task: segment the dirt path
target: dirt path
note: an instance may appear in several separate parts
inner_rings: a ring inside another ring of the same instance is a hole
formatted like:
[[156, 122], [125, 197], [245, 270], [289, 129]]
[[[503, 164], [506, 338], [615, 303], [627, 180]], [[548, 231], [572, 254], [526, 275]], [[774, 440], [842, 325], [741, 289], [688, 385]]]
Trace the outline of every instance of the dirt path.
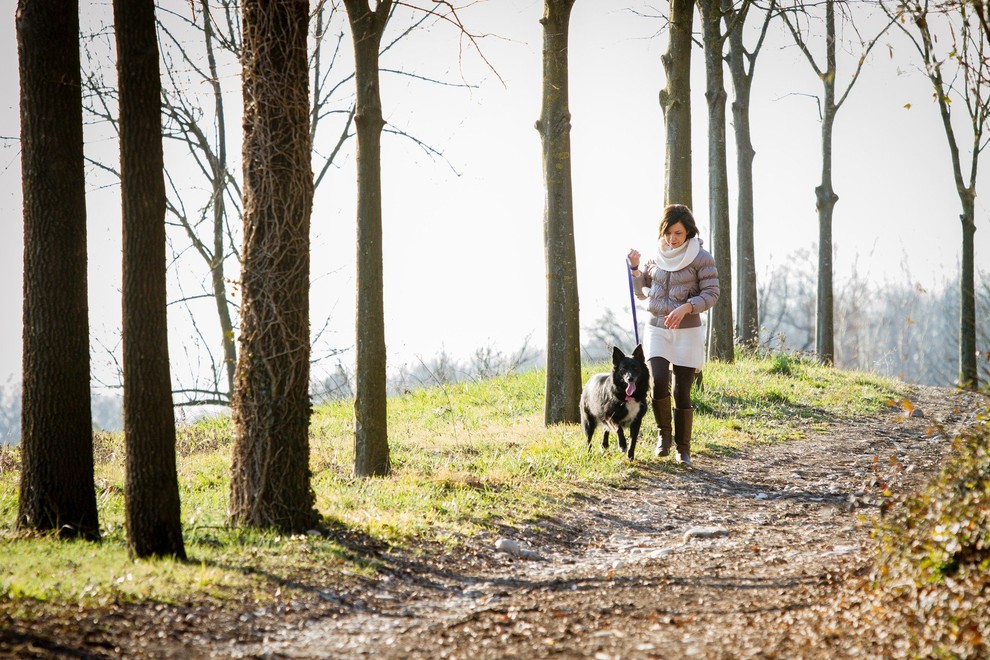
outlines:
[[[837, 424], [828, 432], [809, 439], [753, 449], [730, 458], [697, 457], [694, 469], [655, 469], [646, 487], [616, 491], [507, 539], [509, 552], [496, 548], [496, 537], [470, 540], [473, 552], [410, 561], [360, 595], [339, 595], [349, 603], [348, 613], [269, 630], [263, 643], [230, 643], [220, 653], [241, 657], [526, 658], [550, 656], [599, 658], [684, 657], [720, 658], [834, 655], [816, 646], [795, 649], [790, 625], [800, 611], [829, 600], [837, 585], [870, 562], [869, 525], [885, 490], [901, 492], [919, 485], [938, 468], [952, 432], [972, 423], [984, 404], [979, 397], [939, 388], [917, 388], [911, 399], [924, 416], [913, 417], [893, 409], [853, 424]], [[942, 424], [946, 432], [930, 432]]]

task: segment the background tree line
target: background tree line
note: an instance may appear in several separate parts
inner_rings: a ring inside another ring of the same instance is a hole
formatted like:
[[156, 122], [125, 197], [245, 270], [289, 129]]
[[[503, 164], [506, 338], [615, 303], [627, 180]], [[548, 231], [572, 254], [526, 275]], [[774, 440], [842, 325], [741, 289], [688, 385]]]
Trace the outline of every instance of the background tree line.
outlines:
[[[872, 371], [916, 383], [951, 387], [957, 383], [956, 357], [959, 353], [955, 319], [959, 308], [958, 282], [949, 279], [932, 288], [916, 283], [907, 264], [901, 272], [891, 273], [888, 280], [879, 284], [858, 269], [837, 279], [838, 368]], [[814, 310], [817, 292], [813, 249], [808, 247], [765, 269], [760, 278], [759, 350], [814, 354]], [[416, 362], [392, 366], [386, 389], [390, 395], [419, 388], [485, 378], [541, 366], [545, 361], [544, 350], [528, 341], [508, 352], [495, 345], [480, 346], [466, 358], [446, 351], [423, 356]], [[595, 363], [608, 357], [610, 345], [628, 346], [634, 343], [630, 310], [609, 308], [582, 329], [582, 361]], [[314, 402], [351, 399], [354, 395], [354, 374], [351, 365], [339, 359], [311, 382], [311, 397]], [[20, 436], [20, 384], [11, 381], [0, 386], [0, 442], [16, 443]], [[115, 432], [122, 429], [122, 402], [119, 397], [94, 393], [92, 400], [93, 428]], [[980, 269], [977, 280], [977, 313], [981, 318], [990, 313], [990, 274]], [[200, 414], [216, 414], [216, 408], [199, 413], [188, 407], [178, 416], [188, 424]], [[990, 330], [981, 325], [977, 338], [979, 346], [990, 345]], [[990, 375], [985, 371], [980, 374], [985, 381]]]

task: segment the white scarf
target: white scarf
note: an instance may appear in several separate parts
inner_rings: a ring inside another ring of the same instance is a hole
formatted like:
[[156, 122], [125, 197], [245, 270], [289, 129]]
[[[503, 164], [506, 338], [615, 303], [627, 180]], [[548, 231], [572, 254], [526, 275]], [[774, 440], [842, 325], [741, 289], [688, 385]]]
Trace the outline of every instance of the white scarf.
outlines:
[[658, 267], [666, 271], [671, 272], [679, 271], [690, 264], [697, 256], [701, 248], [701, 241], [699, 237], [694, 237], [687, 240], [676, 248], [671, 248], [667, 243], [665, 239], [661, 239], [658, 246], [658, 250], [656, 258], [656, 263]]

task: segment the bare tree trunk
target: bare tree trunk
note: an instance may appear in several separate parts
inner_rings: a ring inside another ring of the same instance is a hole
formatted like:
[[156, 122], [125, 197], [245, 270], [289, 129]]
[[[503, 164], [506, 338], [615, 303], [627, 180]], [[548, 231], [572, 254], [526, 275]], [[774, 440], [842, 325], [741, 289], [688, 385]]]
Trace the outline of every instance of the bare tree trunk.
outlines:
[[373, 11], [366, 0], [344, 0], [352, 32], [355, 55], [357, 158], [358, 167], [357, 230], [357, 268], [355, 402], [355, 473], [360, 476], [385, 475], [391, 471], [387, 429], [386, 354], [384, 325], [382, 220], [381, 135], [384, 126], [379, 81], [379, 48], [392, 6], [391, 0], [382, 0]]
[[979, 385], [979, 375], [977, 365], [976, 322], [975, 267], [974, 235], [976, 230], [975, 219], [975, 193], [964, 206], [964, 212], [960, 217], [962, 228], [962, 244], [960, 290], [960, 323], [959, 382], [962, 387], [970, 389], [977, 389]]
[[750, 54], [745, 47], [743, 29], [753, 4], [747, 0], [739, 10], [734, 10], [732, 0], [721, 0], [726, 20], [733, 24], [728, 33], [729, 47], [728, 64], [734, 91], [732, 110], [735, 139], [738, 188], [737, 213], [737, 265], [738, 311], [736, 317], [736, 335], [741, 344], [753, 347], [758, 346], [760, 335], [755, 249], [754, 167], [755, 151], [752, 142], [750, 115], [750, 100], [756, 59], [762, 46], [774, 8], [773, 0], [766, 12], [759, 42]]
[[864, 42], [864, 52], [850, 81], [840, 100], [836, 101], [836, 49], [835, 0], [825, 0], [826, 48], [826, 64], [824, 68], [819, 67], [799, 31], [786, 12], [781, 14], [797, 44], [808, 60], [823, 85], [823, 95], [821, 111], [822, 171], [821, 183], [816, 187], [816, 204], [819, 224], [818, 287], [816, 306], [815, 352], [824, 364], [831, 365], [835, 363], [834, 336], [833, 259], [832, 226], [833, 210], [838, 198], [832, 187], [832, 136], [835, 116], [856, 82], [869, 53], [889, 27], [890, 22], [868, 44]]
[[237, 360], [236, 341], [229, 302], [227, 296], [224, 265], [227, 251], [225, 226], [227, 215], [225, 195], [228, 185], [227, 176], [228, 168], [226, 144], [226, 116], [224, 110], [223, 92], [220, 82], [214, 49], [214, 31], [208, 0], [201, 0], [201, 11], [203, 15], [203, 30], [210, 77], [209, 82], [212, 89], [217, 136], [216, 143], [216, 158], [210, 160], [210, 178], [213, 188], [212, 208], [213, 212], [213, 234], [212, 259], [209, 264], [212, 290], [220, 327], [228, 396], [233, 396]]
[[[910, 39], [918, 51], [933, 88], [949, 150], [956, 189], [963, 211], [960, 217], [962, 233], [962, 247], [959, 291], [960, 295], [959, 338], [959, 385], [973, 390], [979, 387], [977, 356], [974, 235], [976, 230], [975, 219], [975, 204], [979, 158], [985, 145], [984, 134], [990, 121], [990, 100], [986, 87], [988, 64], [985, 55], [990, 37], [986, 21], [986, 8], [975, 7], [980, 23], [975, 26], [970, 24], [968, 3], [940, 8], [935, 14], [945, 11], [948, 18], [956, 15], [960, 22], [953, 27], [952, 57], [944, 57], [935, 51], [936, 43], [931, 32], [928, 3], [912, 2], [898, 5], [898, 14], [891, 16]], [[964, 174], [960, 150], [951, 118], [950, 96], [953, 92], [961, 97], [971, 123], [972, 139], [968, 181]], [[942, 68], [947, 62], [958, 62], [961, 81], [955, 83], [951, 74], [948, 83], [943, 76]], [[918, 32], [917, 36], [909, 32], [901, 12], [906, 13]]]
[[836, 86], [837, 71], [836, 60], [836, 36], [835, 13], [836, 0], [825, 0], [826, 44], [826, 64], [824, 68], [818, 66], [799, 30], [785, 12], [781, 13], [798, 46], [804, 54], [823, 85], [823, 95], [821, 111], [822, 167], [822, 181], [816, 188], [816, 205], [819, 222], [818, 288], [816, 306], [815, 352], [824, 364], [831, 365], [835, 363], [834, 320], [832, 219], [834, 207], [838, 199], [832, 185], [832, 138], [835, 116], [856, 83], [869, 53], [894, 22], [888, 22], [871, 40], [862, 42], [863, 52], [845, 90], [837, 101]]
[[726, 141], [726, 106], [727, 94], [725, 89], [722, 51], [725, 38], [721, 30], [722, 19], [721, 0], [698, 0], [702, 24], [705, 49], [706, 95], [708, 110], [708, 155], [709, 203], [712, 238], [712, 252], [716, 262], [722, 299], [711, 311], [711, 327], [709, 352], [710, 358], [729, 362], [734, 361], [734, 340], [732, 272]]
[[666, 143], [665, 166], [664, 205], [678, 203], [693, 207], [692, 186], [691, 110], [690, 78], [694, 0], [670, 0], [670, 34], [667, 52], [660, 58], [667, 78], [666, 87], [659, 93], [659, 102], [664, 115]]
[[100, 538], [95, 489], [90, 395], [86, 220], [78, 4], [75, 0], [60, 2], [19, 0], [16, 12], [16, 30], [18, 47], [24, 238], [23, 315], [23, 366], [20, 493], [17, 520], [18, 527], [55, 532], [62, 537]]
[[755, 223], [753, 162], [755, 157], [755, 151], [752, 144], [749, 114], [750, 84], [738, 83], [732, 108], [737, 149], [736, 153], [738, 185], [737, 215], [738, 300], [737, 335], [741, 344], [754, 348], [759, 342], [758, 305], [756, 275], [754, 227]]
[[838, 198], [832, 187], [832, 133], [835, 115], [836, 38], [834, 0], [828, 0], [826, 4], [826, 65], [825, 74], [822, 78], [824, 89], [823, 116], [821, 132], [822, 152], [822, 181], [816, 189], [816, 206], [819, 222], [818, 285], [816, 323], [816, 352], [822, 363], [830, 365], [834, 363], [833, 245], [832, 236], [833, 209]]
[[123, 233], [123, 342], [126, 528], [129, 546], [136, 557], [167, 556], [185, 559], [175, 449], [175, 429], [169, 364], [166, 301], [165, 210], [166, 198], [163, 171], [160, 70], [156, 33], [154, 0], [113, 0], [119, 86], [121, 177]]
[[306, 531], [319, 521], [310, 480], [308, 432], [311, 411], [309, 397], [309, 240], [313, 193], [309, 115], [307, 36], [309, 4], [307, 0], [247, 0], [243, 3], [244, 177], [244, 219], [242, 332], [233, 409], [236, 435], [232, 469], [230, 511], [234, 522], [295, 532]]
[[543, 17], [540, 21], [543, 27], [543, 83], [541, 116], [535, 125], [541, 137], [545, 191], [544, 232], [547, 279], [547, 344], [545, 398], [545, 421], [547, 425], [569, 422], [576, 423], [580, 420], [579, 402], [581, 387], [579, 308], [573, 217], [573, 195], [571, 173], [570, 113], [568, 103], [568, 40], [569, 20], [574, 0], [545, 0]]

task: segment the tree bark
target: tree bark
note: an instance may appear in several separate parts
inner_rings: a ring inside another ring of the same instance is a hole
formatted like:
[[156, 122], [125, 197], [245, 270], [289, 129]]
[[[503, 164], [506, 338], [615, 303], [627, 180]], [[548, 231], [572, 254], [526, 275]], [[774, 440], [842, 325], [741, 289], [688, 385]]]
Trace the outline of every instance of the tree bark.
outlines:
[[391, 0], [382, 0], [373, 11], [366, 0], [344, 0], [351, 28], [355, 55], [355, 77], [356, 91], [355, 124], [357, 135], [357, 263], [355, 408], [355, 474], [362, 476], [387, 475], [391, 469], [387, 427], [386, 352], [384, 327], [381, 150], [381, 136], [384, 125], [379, 80], [379, 52], [381, 40], [392, 6]]
[[16, 12], [16, 31], [18, 47], [24, 237], [23, 314], [23, 366], [20, 492], [17, 521], [19, 527], [96, 540], [100, 536], [95, 492], [90, 389], [88, 325], [86, 218], [78, 7], [78, 1], [19, 0]]
[[834, 0], [827, 0], [826, 5], [826, 68], [822, 77], [823, 87], [823, 115], [821, 132], [822, 152], [822, 170], [821, 183], [816, 189], [816, 206], [819, 222], [818, 287], [816, 310], [816, 354], [825, 365], [833, 365], [835, 360], [834, 345], [833, 253], [832, 224], [834, 207], [838, 199], [832, 187], [832, 137], [835, 115], [836, 41]]
[[573, 196], [571, 172], [570, 113], [568, 103], [568, 41], [569, 21], [574, 0], [545, 0], [543, 17], [540, 21], [543, 27], [543, 79], [541, 116], [535, 125], [541, 137], [543, 170], [545, 190], [544, 233], [547, 280], [547, 345], [544, 416], [546, 425], [562, 423], [577, 423], [580, 419], [579, 403], [581, 388], [580, 337], [576, 255], [574, 241]]
[[175, 451], [175, 428], [168, 351], [166, 278], [165, 195], [161, 110], [161, 89], [154, 0], [113, 0], [118, 75], [123, 237], [123, 346], [126, 528], [129, 546], [136, 557], [167, 556], [185, 558]]
[[[962, 241], [960, 291], [961, 300], [960, 311], [960, 351], [959, 355], [960, 367], [959, 383], [961, 387], [976, 390], [979, 386], [976, 333], [975, 257], [974, 243], [976, 227], [975, 220], [975, 193], [964, 205], [964, 212], [960, 217], [962, 228]], [[975, 184], [971, 187], [975, 190]]]
[[733, 123], [736, 147], [736, 161], [738, 192], [737, 205], [737, 296], [736, 335], [739, 342], [745, 346], [756, 347], [759, 343], [759, 317], [755, 251], [754, 163], [755, 155], [752, 139], [750, 116], [750, 102], [753, 78], [752, 70], [747, 71], [747, 62], [754, 63], [758, 50], [750, 56], [745, 49], [743, 29], [751, 7], [748, 1], [738, 12], [732, 9], [732, 0], [722, 0], [722, 5], [728, 20], [734, 23], [728, 35], [729, 49], [728, 62], [734, 93], [732, 106]]
[[693, 208], [691, 128], [691, 101], [690, 78], [694, 0], [670, 0], [670, 33], [667, 52], [660, 57], [668, 83], [659, 95], [659, 102], [664, 116], [666, 144], [665, 163], [664, 206], [676, 202]]
[[313, 191], [309, 121], [309, 91], [307, 54], [308, 2], [304, 0], [247, 0], [243, 3], [244, 185], [244, 234], [242, 284], [242, 330], [233, 409], [236, 436], [232, 470], [230, 512], [234, 522], [295, 532], [305, 531], [319, 522], [310, 480], [308, 432], [311, 410], [309, 398], [309, 241]]
[[712, 238], [712, 251], [718, 271], [721, 300], [711, 311], [711, 330], [709, 352], [710, 358], [728, 362], [734, 361], [734, 339], [731, 247], [726, 143], [726, 106], [727, 94], [725, 88], [723, 62], [723, 46], [725, 38], [721, 28], [722, 22], [721, 0], [698, 0], [702, 24], [705, 49], [706, 95], [708, 110], [708, 155], [709, 203]]

